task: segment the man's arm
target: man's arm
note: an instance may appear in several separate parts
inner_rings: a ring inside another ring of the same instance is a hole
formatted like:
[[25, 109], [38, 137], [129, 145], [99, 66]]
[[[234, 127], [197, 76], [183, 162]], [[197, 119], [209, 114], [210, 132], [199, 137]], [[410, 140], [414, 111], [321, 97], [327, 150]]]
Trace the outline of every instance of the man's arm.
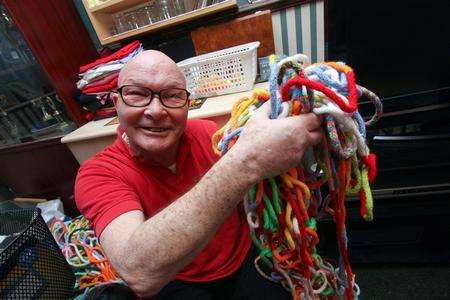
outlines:
[[298, 164], [307, 146], [318, 142], [321, 135], [318, 129], [320, 123], [318, 118], [311, 114], [279, 120], [268, 120], [268, 105], [264, 105], [249, 121], [235, 146], [210, 169], [194, 188], [146, 221], [141, 211], [128, 212], [115, 219], [106, 227], [101, 236], [101, 242], [112, 264], [120, 275], [139, 296], [150, 296], [156, 294], [165, 285], [182, 269], [193, 260], [208, 242], [222, 223], [242, 199], [250, 187], [260, 179], [276, 175]]

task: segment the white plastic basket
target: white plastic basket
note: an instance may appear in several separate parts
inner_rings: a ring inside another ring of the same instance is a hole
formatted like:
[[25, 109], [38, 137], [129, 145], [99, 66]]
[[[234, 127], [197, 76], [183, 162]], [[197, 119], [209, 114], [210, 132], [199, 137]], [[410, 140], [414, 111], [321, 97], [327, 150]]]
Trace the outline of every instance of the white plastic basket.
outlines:
[[202, 55], [187, 59], [178, 63], [178, 65], [183, 71], [187, 80], [187, 88], [192, 94], [192, 98], [208, 97], [244, 91], [252, 89], [256, 77], [257, 67], [257, 55], [256, 50], [259, 46], [261, 42], [253, 42]]

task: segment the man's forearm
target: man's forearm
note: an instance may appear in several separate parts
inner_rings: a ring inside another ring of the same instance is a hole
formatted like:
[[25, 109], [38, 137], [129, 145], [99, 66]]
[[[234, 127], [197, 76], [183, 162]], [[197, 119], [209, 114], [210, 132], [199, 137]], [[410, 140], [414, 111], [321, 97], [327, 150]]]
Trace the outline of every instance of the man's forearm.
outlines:
[[237, 164], [231, 152], [216, 163], [205, 175], [196, 186], [180, 198], [142, 224], [129, 239], [128, 245], [125, 251], [127, 266], [137, 276], [145, 278], [151, 278], [155, 281], [165, 285], [174, 275], [191, 262], [207, 243], [243, 197], [250, 186], [252, 182], [241, 165]]

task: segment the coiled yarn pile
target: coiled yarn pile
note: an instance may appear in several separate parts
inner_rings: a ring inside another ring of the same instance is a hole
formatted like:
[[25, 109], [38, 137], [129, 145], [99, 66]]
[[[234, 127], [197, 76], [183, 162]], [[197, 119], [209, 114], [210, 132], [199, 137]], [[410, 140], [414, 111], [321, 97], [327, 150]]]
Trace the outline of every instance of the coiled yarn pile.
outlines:
[[55, 219], [50, 227], [52, 233], [64, 256], [73, 269], [76, 277], [76, 282], [74, 288], [75, 292], [88, 291], [92, 288], [101, 284], [115, 282], [122, 282], [112, 267], [87, 219], [83, 215], [67, 221]]
[[[373, 201], [369, 183], [376, 178], [376, 157], [370, 151], [366, 143], [366, 127], [377, 121], [382, 115], [382, 106], [378, 97], [367, 89], [356, 84], [353, 70], [342, 62], [329, 62], [307, 65], [307, 57], [300, 54], [276, 63], [275, 56], [270, 56], [270, 91], [259, 89], [254, 90], [252, 98], [242, 98], [234, 105], [230, 119], [226, 125], [214, 134], [212, 141], [214, 152], [223, 155], [234, 145], [246, 123], [254, 111], [266, 101], [270, 101], [271, 110], [270, 119], [283, 118], [311, 112], [324, 117], [323, 133], [324, 137], [320, 144], [307, 149], [300, 165], [278, 176], [262, 180], [252, 187], [248, 193], [244, 202], [251, 237], [254, 243], [259, 249], [259, 255], [255, 261], [255, 266], [262, 275], [268, 279], [280, 283], [291, 292], [293, 299], [356, 299], [360, 293], [349, 261], [347, 245], [348, 241], [345, 223], [346, 217], [345, 196], [351, 194], [359, 194], [361, 204], [360, 211], [363, 218], [371, 221], [373, 217]], [[334, 265], [319, 255], [316, 248], [319, 241], [316, 224], [318, 216], [324, 213], [330, 213], [336, 225], [339, 255], [338, 265]], [[374, 102], [375, 114], [365, 123], [357, 109], [358, 99], [361, 95]]]

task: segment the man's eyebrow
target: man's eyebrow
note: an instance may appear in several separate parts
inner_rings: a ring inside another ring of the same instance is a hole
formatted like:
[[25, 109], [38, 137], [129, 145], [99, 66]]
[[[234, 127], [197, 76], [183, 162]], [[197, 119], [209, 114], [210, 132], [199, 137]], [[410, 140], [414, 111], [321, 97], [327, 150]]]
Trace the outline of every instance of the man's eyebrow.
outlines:
[[142, 85], [142, 82], [136, 81], [135, 79], [131, 78], [127, 78], [121, 82], [124, 84], [137, 85]]

